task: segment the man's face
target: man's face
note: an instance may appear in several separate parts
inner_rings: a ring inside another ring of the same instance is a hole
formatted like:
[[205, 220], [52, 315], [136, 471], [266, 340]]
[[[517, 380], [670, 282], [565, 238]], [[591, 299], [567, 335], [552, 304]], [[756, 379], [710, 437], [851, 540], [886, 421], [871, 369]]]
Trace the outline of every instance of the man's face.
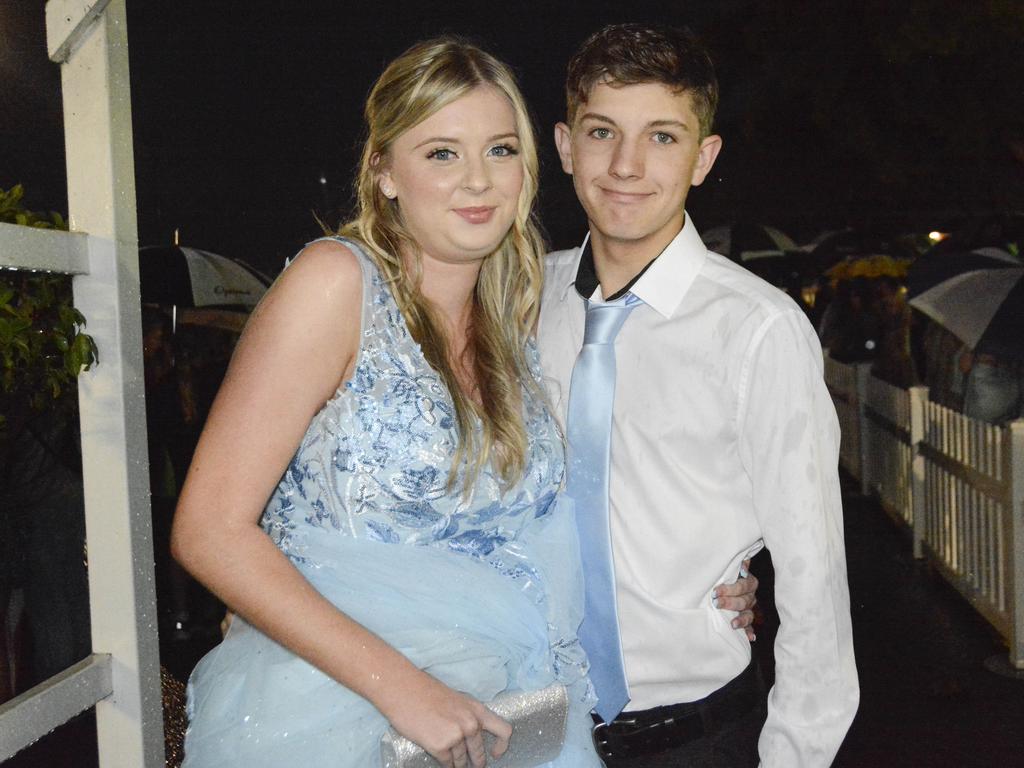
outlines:
[[656, 255], [668, 244], [684, 224], [684, 204], [691, 185], [699, 185], [709, 172], [721, 147], [720, 136], [699, 137], [699, 123], [688, 92], [676, 92], [660, 82], [617, 86], [601, 82], [591, 90], [588, 101], [579, 106], [572, 127], [559, 122], [554, 133], [564, 171], [572, 175], [577, 195], [589, 218], [592, 239], [597, 243], [650, 246]]

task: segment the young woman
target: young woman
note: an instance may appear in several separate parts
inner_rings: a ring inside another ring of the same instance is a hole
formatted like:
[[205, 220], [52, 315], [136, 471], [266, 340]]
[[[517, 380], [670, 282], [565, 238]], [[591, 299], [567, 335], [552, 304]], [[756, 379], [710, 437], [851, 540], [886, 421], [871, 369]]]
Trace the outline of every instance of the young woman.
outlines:
[[[556, 681], [568, 686], [571, 707], [564, 749], [552, 766], [599, 766], [589, 736], [591, 700], [576, 632], [581, 612], [580, 570], [572, 516], [555, 502], [564, 472], [563, 442], [539, 389], [536, 355], [530, 339], [539, 307], [541, 242], [531, 216], [538, 176], [535, 141], [522, 98], [508, 69], [488, 54], [457, 40], [441, 39], [417, 45], [389, 65], [369, 96], [365, 112], [369, 131], [358, 180], [358, 214], [341, 235], [310, 244], [278, 280], [250, 319], [200, 441], [177, 510], [172, 545], [176, 557], [239, 614], [224, 641], [196, 666], [191, 682], [185, 766], [377, 765], [381, 737], [389, 724], [447, 766], [481, 766], [504, 751], [512, 728], [483, 705], [501, 692], [539, 690]], [[495, 736], [493, 748], [485, 749], [484, 733]]]

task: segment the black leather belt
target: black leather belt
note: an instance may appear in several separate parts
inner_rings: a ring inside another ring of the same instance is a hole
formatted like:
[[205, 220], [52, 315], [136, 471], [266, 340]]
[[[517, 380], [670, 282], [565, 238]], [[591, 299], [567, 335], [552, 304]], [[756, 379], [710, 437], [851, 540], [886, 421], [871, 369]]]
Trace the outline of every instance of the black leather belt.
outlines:
[[712, 733], [725, 724], [737, 720], [755, 708], [764, 695], [758, 665], [753, 660], [743, 672], [724, 686], [698, 701], [658, 707], [646, 710], [623, 713], [611, 723], [605, 723], [595, 714], [593, 736], [596, 749], [601, 757], [629, 758], [655, 754], [678, 747]]

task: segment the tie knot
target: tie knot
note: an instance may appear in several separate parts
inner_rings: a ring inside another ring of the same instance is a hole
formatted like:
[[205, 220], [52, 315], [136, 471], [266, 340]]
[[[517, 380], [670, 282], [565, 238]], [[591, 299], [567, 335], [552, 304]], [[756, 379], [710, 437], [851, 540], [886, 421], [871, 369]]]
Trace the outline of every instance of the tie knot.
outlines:
[[599, 344], [609, 344], [614, 341], [627, 317], [632, 310], [642, 302], [630, 293], [623, 300], [612, 303], [600, 303], [587, 301], [584, 341], [584, 345]]

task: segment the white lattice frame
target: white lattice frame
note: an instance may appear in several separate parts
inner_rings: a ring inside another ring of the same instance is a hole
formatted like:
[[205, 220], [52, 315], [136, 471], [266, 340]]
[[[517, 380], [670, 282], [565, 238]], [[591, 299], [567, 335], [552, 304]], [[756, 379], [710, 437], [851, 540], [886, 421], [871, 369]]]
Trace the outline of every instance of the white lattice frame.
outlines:
[[0, 266], [46, 270], [72, 274], [75, 306], [84, 314], [99, 351], [99, 364], [79, 378], [86, 527], [88, 544], [92, 656], [0, 707], [0, 762], [75, 715], [95, 705], [101, 768], [156, 768], [164, 763], [148, 476], [139, 294], [138, 252], [125, 0], [49, 0], [45, 8], [49, 57], [61, 66], [67, 167], [70, 233], [40, 231], [0, 224]]

